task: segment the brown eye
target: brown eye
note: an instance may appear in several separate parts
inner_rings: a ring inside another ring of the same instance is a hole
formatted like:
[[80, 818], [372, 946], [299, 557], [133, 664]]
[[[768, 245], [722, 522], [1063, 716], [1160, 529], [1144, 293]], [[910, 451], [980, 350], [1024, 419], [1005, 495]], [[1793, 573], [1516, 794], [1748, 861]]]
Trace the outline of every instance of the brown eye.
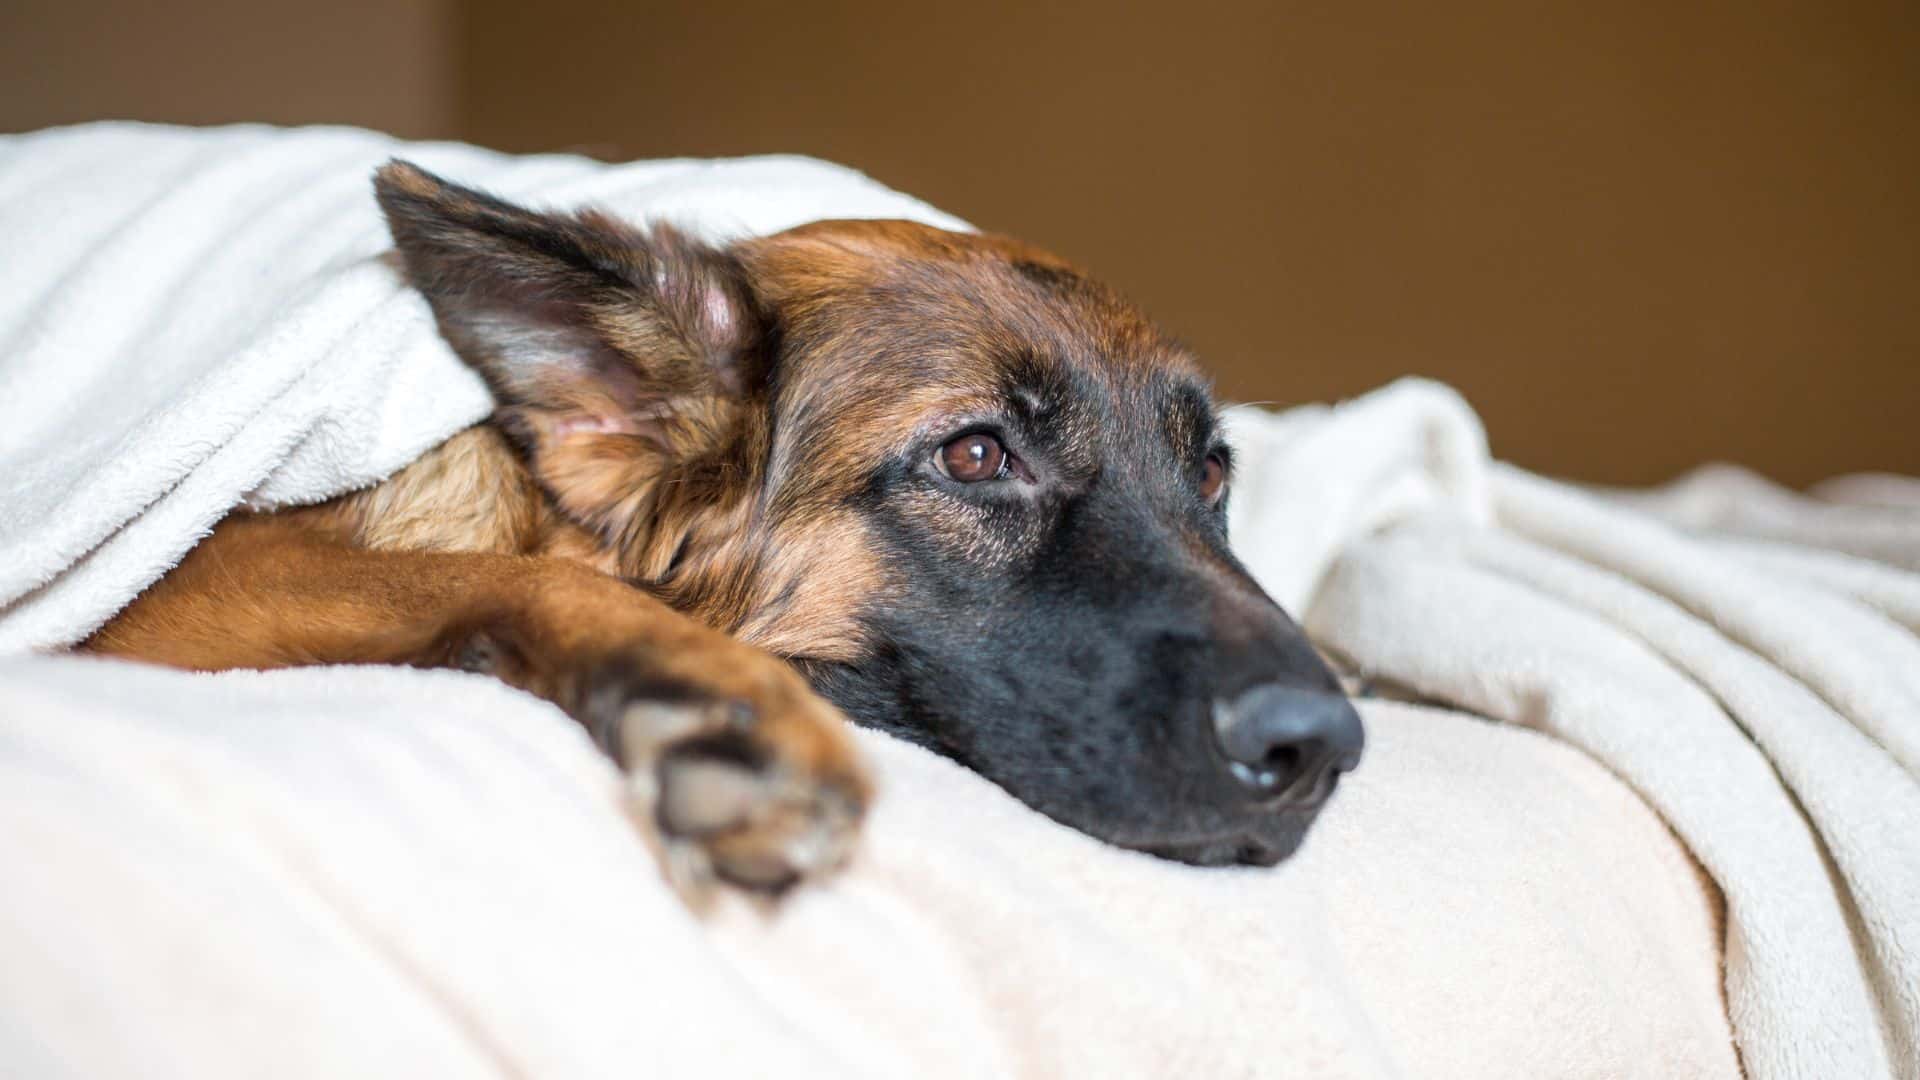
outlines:
[[1226, 475], [1225, 461], [1217, 454], [1209, 454], [1205, 460], [1201, 476], [1200, 491], [1203, 499], [1210, 504], [1217, 503], [1223, 493]]
[[1007, 457], [1005, 449], [999, 440], [989, 434], [974, 433], [952, 440], [940, 449], [938, 459], [942, 472], [960, 483], [975, 483], [993, 479], [1001, 475]]

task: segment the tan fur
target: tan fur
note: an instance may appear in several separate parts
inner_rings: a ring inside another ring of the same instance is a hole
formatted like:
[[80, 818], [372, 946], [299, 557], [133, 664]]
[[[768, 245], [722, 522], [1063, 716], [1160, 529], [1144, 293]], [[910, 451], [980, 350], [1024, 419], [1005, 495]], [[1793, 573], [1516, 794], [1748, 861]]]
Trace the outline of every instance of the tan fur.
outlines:
[[525, 554], [534, 548], [538, 530], [546, 516], [538, 492], [520, 459], [496, 429], [483, 425], [460, 432], [377, 487], [327, 503], [325, 514], [359, 546], [388, 551], [485, 552], [501, 554]]

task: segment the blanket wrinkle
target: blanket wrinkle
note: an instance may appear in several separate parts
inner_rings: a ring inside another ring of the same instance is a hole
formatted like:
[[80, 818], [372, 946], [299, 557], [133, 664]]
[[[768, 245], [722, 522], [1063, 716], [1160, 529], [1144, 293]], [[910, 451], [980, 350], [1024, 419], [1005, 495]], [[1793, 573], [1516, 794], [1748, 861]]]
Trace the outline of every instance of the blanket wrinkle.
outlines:
[[1302, 406], [1276, 415], [1246, 406], [1225, 410], [1226, 435], [1250, 466], [1235, 477], [1227, 508], [1233, 533], [1260, 537], [1259, 543], [1240, 545], [1239, 556], [1274, 599], [1290, 612], [1302, 611], [1339, 549], [1353, 538], [1417, 514], [1445, 511], [1477, 524], [1492, 520], [1489, 462], [1485, 429], [1455, 390], [1430, 380], [1407, 377], [1380, 391], [1332, 406]]
[[1913, 539], [1920, 526], [1920, 480], [1873, 474], [1833, 478], [1816, 486], [1811, 495], [1797, 494], [1739, 466], [1717, 464], [1702, 467], [1659, 489], [1609, 492], [1614, 500], [1693, 531], [1778, 541], [1808, 549], [1846, 553], [1908, 571], [1920, 571], [1920, 545]]
[[1712, 538], [1706, 542], [1710, 548], [1771, 578], [1801, 581], [1806, 585], [1850, 598], [1915, 633], [1920, 635], [1920, 578], [1856, 556], [1802, 548], [1793, 545], [1764, 540]]
[[1920, 478], [1884, 473], [1857, 473], [1832, 478], [1815, 485], [1808, 492], [1813, 498], [1830, 504], [1863, 506], [1920, 513]]

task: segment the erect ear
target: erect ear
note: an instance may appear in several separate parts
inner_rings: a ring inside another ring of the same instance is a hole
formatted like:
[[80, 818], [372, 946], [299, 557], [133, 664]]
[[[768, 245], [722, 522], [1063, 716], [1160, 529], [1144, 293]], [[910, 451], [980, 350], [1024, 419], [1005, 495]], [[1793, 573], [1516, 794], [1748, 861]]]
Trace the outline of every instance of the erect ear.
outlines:
[[640, 231], [597, 212], [539, 214], [446, 182], [408, 163], [395, 160], [376, 172], [375, 190], [410, 279], [429, 299], [445, 338], [487, 379], [500, 405], [496, 417], [526, 451], [536, 476], [567, 514], [612, 541], [625, 540], [637, 517], [647, 513], [664, 475], [725, 451], [742, 412], [763, 387], [768, 363], [766, 322], [737, 258], [662, 226]]

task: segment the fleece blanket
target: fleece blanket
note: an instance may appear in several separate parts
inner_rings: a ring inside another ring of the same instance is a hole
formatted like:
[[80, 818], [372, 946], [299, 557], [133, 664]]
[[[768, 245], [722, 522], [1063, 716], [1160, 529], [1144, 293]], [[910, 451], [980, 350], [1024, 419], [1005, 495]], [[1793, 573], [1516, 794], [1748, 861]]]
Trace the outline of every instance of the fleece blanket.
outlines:
[[619, 780], [582, 734], [548, 706], [483, 679], [451, 673], [343, 668], [201, 676], [74, 657], [0, 660], [0, 843], [9, 864], [0, 898], [0, 1074], [28, 1077], [781, 1077], [1506, 1078], [1738, 1077], [1719, 988], [1717, 912], [1684, 850], [1646, 805], [1585, 755], [1542, 736], [1450, 713], [1370, 703], [1369, 756], [1294, 858], [1276, 869], [1199, 870], [1116, 850], [1058, 826], [946, 760], [870, 732], [860, 742], [882, 788], [855, 863], [835, 880], [796, 892], [773, 914], [730, 898], [702, 920], [678, 903], [624, 816]]
[[801, 157], [657, 161], [611, 166], [574, 156], [505, 156], [458, 144], [404, 143], [372, 132], [334, 128], [279, 130], [255, 125], [201, 130], [104, 122], [0, 138], [0, 473], [0, 653], [82, 639], [160, 575], [235, 504], [266, 508], [315, 502], [375, 482], [491, 410], [486, 389], [439, 338], [429, 308], [385, 257], [391, 243], [369, 189], [372, 170], [395, 155], [508, 198], [556, 208], [595, 204], [634, 220], [669, 220], [712, 240], [766, 233], [825, 218], [908, 218], [951, 229], [965, 224], [848, 169]]

